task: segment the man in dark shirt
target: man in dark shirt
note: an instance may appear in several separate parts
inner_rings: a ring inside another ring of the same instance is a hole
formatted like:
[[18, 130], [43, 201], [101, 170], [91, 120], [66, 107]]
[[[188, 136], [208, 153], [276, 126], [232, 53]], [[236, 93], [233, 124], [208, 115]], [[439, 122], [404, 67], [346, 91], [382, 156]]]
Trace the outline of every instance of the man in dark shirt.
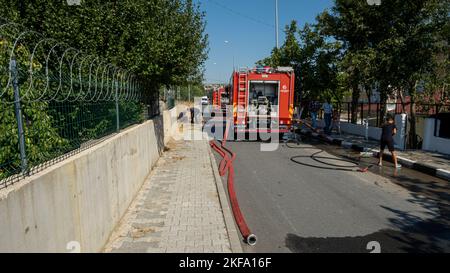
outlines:
[[389, 150], [391, 153], [395, 168], [399, 168], [402, 166], [397, 163], [397, 157], [394, 148], [394, 141], [393, 136], [397, 133], [397, 129], [394, 120], [392, 116], [388, 116], [387, 118], [387, 122], [382, 126], [382, 131], [380, 145], [379, 160], [378, 165], [382, 167], [382, 159], [385, 147], [387, 146]]

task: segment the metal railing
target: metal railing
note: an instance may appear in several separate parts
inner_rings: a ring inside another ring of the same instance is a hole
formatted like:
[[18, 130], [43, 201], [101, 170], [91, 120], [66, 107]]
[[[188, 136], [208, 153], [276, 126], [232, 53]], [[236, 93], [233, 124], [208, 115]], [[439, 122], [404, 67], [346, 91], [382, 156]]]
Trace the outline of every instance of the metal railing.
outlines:
[[43, 36], [36, 32], [25, 29], [19, 24], [0, 20], [0, 189], [8, 186], [53, 164], [94, 145], [124, 128], [159, 114], [159, 93], [146, 80], [138, 77], [130, 71], [116, 66], [94, 55], [87, 54], [61, 42]]
[[[355, 108], [353, 120], [358, 124], [364, 125], [366, 118], [369, 122], [369, 126], [375, 127], [379, 127], [383, 122], [384, 117], [382, 117], [382, 109], [386, 106], [387, 113], [396, 114], [404, 113], [409, 114], [411, 113], [411, 102], [401, 103], [396, 102], [394, 103], [388, 103], [384, 104], [380, 103], [357, 103]], [[420, 103], [420, 102], [415, 104], [415, 109], [416, 115], [426, 117], [435, 115], [441, 113], [446, 113], [450, 112], [450, 104], [443, 103], [443, 104]], [[352, 121], [352, 102], [344, 102], [339, 105], [334, 102], [334, 107], [338, 112], [341, 121], [351, 123]], [[303, 113], [308, 115], [309, 111], [308, 107], [309, 105], [309, 101], [303, 101], [302, 105], [305, 109]], [[323, 112], [319, 110], [318, 118], [323, 118]]]
[[[384, 119], [381, 115], [384, 107], [386, 108], [386, 113], [394, 114], [394, 115], [403, 113], [407, 114], [411, 113], [411, 102], [402, 103], [396, 102], [394, 103], [388, 103], [384, 104], [380, 103], [358, 103], [356, 108], [354, 120], [359, 124], [363, 125], [366, 119], [369, 121], [369, 126], [378, 127], [382, 125]], [[420, 102], [415, 104], [415, 111], [417, 116], [427, 117], [441, 113], [450, 111], [450, 104], [440, 104], [422, 103]], [[340, 118], [350, 123], [352, 120], [352, 102], [346, 102], [342, 104], [340, 112]]]

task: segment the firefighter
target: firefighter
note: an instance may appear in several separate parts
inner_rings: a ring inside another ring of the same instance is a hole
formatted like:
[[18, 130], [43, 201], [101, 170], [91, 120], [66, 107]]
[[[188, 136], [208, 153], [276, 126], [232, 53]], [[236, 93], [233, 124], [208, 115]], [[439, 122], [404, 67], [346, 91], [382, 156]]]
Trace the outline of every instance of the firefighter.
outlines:
[[253, 85], [252, 89], [251, 93], [252, 91], [252, 99], [257, 100], [258, 98], [257, 92], [255, 87]]
[[317, 126], [317, 121], [318, 111], [320, 110], [321, 106], [319, 102], [315, 99], [314, 99], [310, 101], [309, 108], [310, 113], [312, 121], [312, 126], [315, 130]]
[[333, 110], [332, 120], [332, 124], [330, 130], [331, 133], [334, 130], [332, 129], [336, 129], [337, 134], [341, 135], [340, 122], [340, 116], [339, 111], [335, 109], [336, 110]]

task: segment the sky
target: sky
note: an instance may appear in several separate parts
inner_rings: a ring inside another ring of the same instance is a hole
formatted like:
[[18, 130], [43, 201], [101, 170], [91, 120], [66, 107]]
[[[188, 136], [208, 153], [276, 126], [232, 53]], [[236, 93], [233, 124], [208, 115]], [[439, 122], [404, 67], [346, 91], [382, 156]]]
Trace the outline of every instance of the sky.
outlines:
[[[275, 45], [275, 0], [198, 0], [202, 11], [206, 11], [206, 32], [209, 36], [209, 57], [205, 65], [205, 83], [213, 83], [228, 82], [233, 69], [233, 59], [235, 68], [246, 67], [253, 67], [257, 61], [269, 56]], [[316, 15], [328, 8], [332, 7], [333, 0], [278, 0], [279, 10], [279, 44], [282, 45], [284, 40], [284, 27], [295, 19], [301, 27], [304, 23], [314, 23]]]

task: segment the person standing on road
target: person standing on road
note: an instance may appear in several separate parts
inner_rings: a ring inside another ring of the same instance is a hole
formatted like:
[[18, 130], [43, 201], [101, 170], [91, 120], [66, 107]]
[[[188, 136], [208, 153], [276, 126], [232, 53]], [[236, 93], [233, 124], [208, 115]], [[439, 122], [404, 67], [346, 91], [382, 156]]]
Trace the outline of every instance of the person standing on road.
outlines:
[[394, 119], [390, 114], [387, 118], [387, 122], [386, 123], [382, 125], [382, 131], [380, 145], [379, 160], [378, 165], [382, 167], [382, 160], [385, 147], [387, 146], [389, 150], [391, 153], [395, 168], [401, 168], [401, 166], [397, 161], [397, 157], [394, 148], [394, 141], [393, 137], [396, 135], [397, 131], [396, 125], [395, 124]]
[[196, 108], [192, 107], [189, 109], [190, 111], [191, 124], [194, 124], [195, 122], [195, 109]]
[[337, 134], [341, 135], [340, 122], [340, 114], [338, 110], [333, 110], [332, 120], [332, 124], [330, 129], [330, 133], [332, 133], [333, 129], [336, 129]]
[[325, 124], [324, 132], [328, 135], [331, 134], [330, 128], [331, 126], [332, 117], [333, 111], [333, 107], [331, 103], [329, 98], [327, 98], [325, 103], [323, 105], [324, 114]]
[[312, 121], [312, 126], [315, 130], [317, 126], [317, 118], [318, 112], [320, 109], [320, 103], [318, 102], [315, 99], [311, 101], [309, 105], [309, 109]]

